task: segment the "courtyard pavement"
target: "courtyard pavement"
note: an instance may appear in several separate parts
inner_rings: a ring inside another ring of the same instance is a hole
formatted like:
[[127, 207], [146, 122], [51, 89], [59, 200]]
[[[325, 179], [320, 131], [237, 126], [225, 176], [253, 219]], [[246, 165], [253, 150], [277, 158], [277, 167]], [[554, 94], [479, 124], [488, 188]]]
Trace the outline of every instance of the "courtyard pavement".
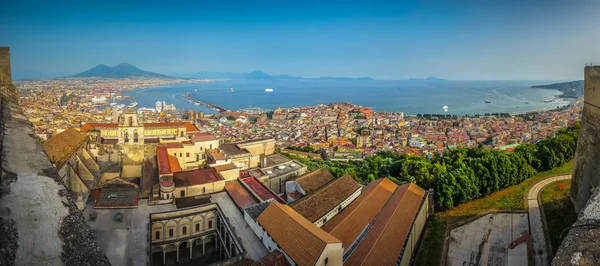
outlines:
[[[144, 266], [148, 265], [150, 252], [148, 232], [149, 230], [149, 213], [176, 210], [175, 205], [170, 204], [149, 206], [146, 199], [140, 199], [138, 203], [138, 208], [132, 209], [94, 209], [90, 203], [83, 212], [86, 219], [89, 219], [89, 214], [95, 210], [98, 214], [96, 221], [92, 222], [88, 220], [88, 223], [96, 235], [98, 243], [109, 259], [112, 265], [116, 266], [123, 265], [137, 265]], [[114, 215], [119, 212], [123, 213], [123, 222], [114, 222]]]
[[495, 213], [486, 215], [476, 220], [457, 228], [453, 229], [450, 234], [449, 245], [447, 260], [447, 265], [452, 266], [477, 265], [488, 266], [527, 266], [527, 243], [523, 242], [514, 248], [509, 250], [508, 245], [522, 235], [528, 232], [528, 213]]

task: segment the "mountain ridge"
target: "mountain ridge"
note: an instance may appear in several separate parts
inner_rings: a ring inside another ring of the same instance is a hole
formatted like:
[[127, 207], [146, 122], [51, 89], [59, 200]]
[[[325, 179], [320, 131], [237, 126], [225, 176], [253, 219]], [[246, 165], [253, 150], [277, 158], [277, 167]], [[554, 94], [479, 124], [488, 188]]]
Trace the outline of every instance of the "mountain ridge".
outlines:
[[100, 64], [87, 70], [67, 77], [90, 77], [113, 78], [138, 77], [153, 77], [174, 79], [174, 77], [169, 76], [161, 74], [140, 69], [128, 63], [121, 63], [112, 67], [104, 64]]
[[548, 84], [544, 85], [535, 85], [530, 88], [548, 89], [552, 89], [560, 91], [564, 94], [560, 95], [561, 98], [576, 98], [583, 97], [584, 93], [584, 80], [578, 80], [576, 81], [564, 82]]
[[219, 72], [203, 71], [192, 73], [176, 73], [172, 75], [184, 78], [212, 79], [234, 79], [257, 80], [373, 80], [372, 78], [366, 77], [353, 78], [347, 77], [329, 77], [307, 78], [299, 76], [285, 75], [271, 75], [266, 73], [260, 70], [245, 73], [229, 72]]

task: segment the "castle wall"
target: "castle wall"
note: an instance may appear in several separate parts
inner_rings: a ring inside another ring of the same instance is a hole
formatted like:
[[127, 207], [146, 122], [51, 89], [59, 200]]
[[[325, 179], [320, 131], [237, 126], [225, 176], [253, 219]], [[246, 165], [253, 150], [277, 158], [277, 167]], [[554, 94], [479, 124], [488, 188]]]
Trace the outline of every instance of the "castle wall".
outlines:
[[600, 186], [600, 134], [598, 133], [600, 129], [600, 66], [589, 66], [585, 68], [584, 95], [584, 104], [583, 113], [575, 157], [574, 168], [571, 191], [571, 196], [577, 210], [581, 210], [585, 205], [590, 197], [592, 192], [595, 188]]

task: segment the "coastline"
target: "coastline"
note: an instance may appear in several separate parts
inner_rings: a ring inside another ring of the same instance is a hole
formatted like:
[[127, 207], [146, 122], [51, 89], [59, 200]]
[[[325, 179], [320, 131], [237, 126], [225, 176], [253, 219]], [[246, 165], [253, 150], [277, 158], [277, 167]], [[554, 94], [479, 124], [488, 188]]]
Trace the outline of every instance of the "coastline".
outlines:
[[[399, 81], [337, 82], [294, 82], [252, 81], [238, 80], [230, 81], [198, 80], [193, 82], [185, 81], [163, 85], [141, 87], [130, 90], [122, 96], [133, 96], [144, 107], [153, 107], [157, 99], [174, 105], [179, 109], [192, 110], [199, 109], [189, 99], [185, 98], [186, 93], [191, 99], [233, 111], [242, 110], [250, 106], [273, 110], [280, 108], [294, 108], [340, 102], [350, 102], [356, 105], [370, 108], [377, 112], [402, 112], [407, 115], [428, 114], [446, 115], [463, 117], [479, 115], [483, 116], [488, 113], [518, 115], [554, 111], [573, 104], [577, 99], [562, 97], [563, 93], [558, 90], [545, 89], [541, 92], [527, 84], [517, 81], [502, 82], [452, 81], [437, 86], [437, 88], [414, 86], [413, 82]], [[276, 88], [274, 93], [264, 93], [264, 86]], [[450, 112], [442, 112], [441, 105], [450, 105]], [[147, 89], [149, 93], [139, 92]], [[235, 87], [235, 92], [228, 90]], [[491, 99], [492, 105], [486, 102]], [[525, 101], [529, 105], [522, 105]]]

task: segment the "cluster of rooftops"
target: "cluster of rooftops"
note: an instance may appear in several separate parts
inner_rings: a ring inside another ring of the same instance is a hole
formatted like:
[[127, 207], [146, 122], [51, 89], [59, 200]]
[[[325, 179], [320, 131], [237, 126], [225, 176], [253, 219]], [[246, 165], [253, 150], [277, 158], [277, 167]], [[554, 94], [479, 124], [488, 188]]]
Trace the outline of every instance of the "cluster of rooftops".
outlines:
[[[249, 193], [238, 184], [230, 183], [225, 189], [244, 214], [259, 224], [291, 261], [297, 265], [315, 265], [328, 245], [341, 244], [344, 264], [355, 265], [394, 265], [402, 257], [408, 237], [411, 232], [418, 213], [422, 210], [428, 214], [432, 211], [427, 200], [430, 193], [412, 183], [399, 186], [388, 179], [378, 179], [363, 187], [357, 183], [348, 175], [336, 179], [324, 168], [299, 177], [295, 180], [304, 190], [306, 194], [288, 204], [272, 198], [263, 201], [249, 200], [253, 193]], [[334, 208], [338, 208], [343, 207], [331, 220], [324, 222], [319, 220]], [[361, 194], [346, 205], [341, 204], [357, 191]]]

